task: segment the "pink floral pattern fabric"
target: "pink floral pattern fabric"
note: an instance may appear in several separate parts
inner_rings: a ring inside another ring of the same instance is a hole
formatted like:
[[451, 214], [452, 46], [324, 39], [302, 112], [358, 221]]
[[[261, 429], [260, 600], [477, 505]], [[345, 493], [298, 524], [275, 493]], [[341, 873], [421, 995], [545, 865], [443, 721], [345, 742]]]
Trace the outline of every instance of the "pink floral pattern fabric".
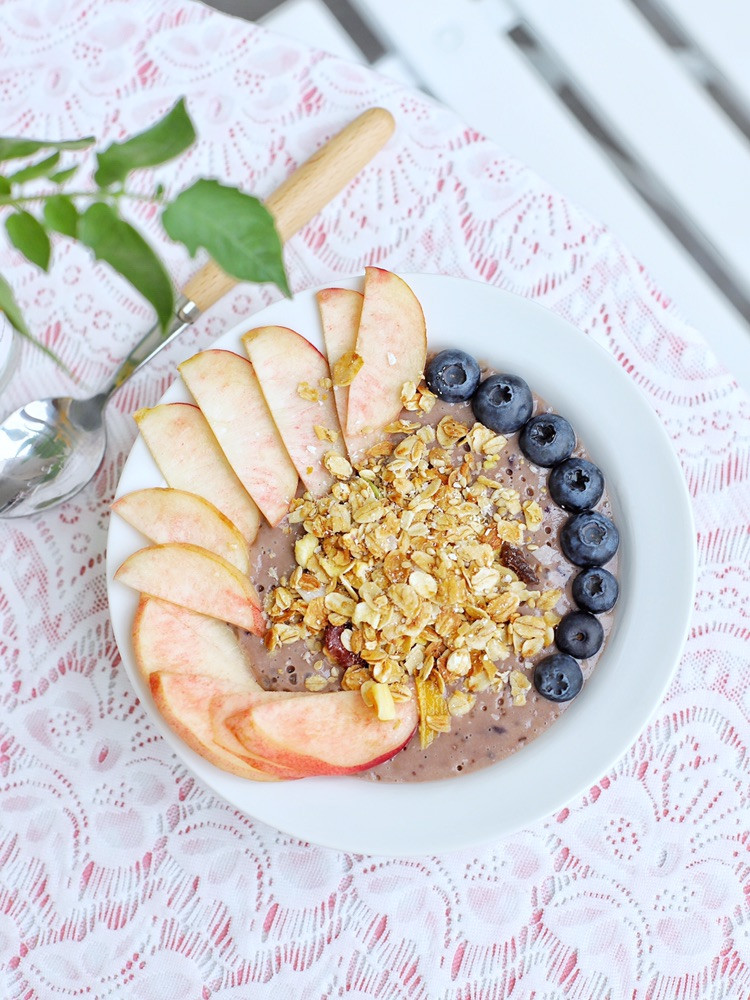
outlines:
[[[397, 117], [398, 134], [376, 162], [288, 246], [286, 261], [295, 291], [360, 271], [365, 264], [467, 276], [537, 299], [602, 343], [646, 393], [679, 455], [694, 505], [700, 568], [692, 625], [679, 670], [653, 721], [619, 763], [562, 811], [491, 845], [442, 856], [393, 860], [340, 853], [296, 841], [237, 812], [202, 788], [160, 739], [121, 668], [108, 617], [104, 570], [108, 506], [135, 433], [132, 410], [155, 403], [175, 376], [175, 362], [275, 298], [270, 290], [241, 285], [130, 383], [108, 408], [108, 455], [94, 482], [74, 501], [36, 518], [0, 522], [0, 992], [6, 1000], [70, 998], [224, 1000], [350, 998], [360, 1000], [746, 1000], [750, 995], [750, 401], [616, 237], [443, 108], [364, 68], [331, 57], [184, 0], [0, 0], [0, 134], [63, 138], [92, 134], [105, 142], [142, 129], [185, 94], [201, 139], [186, 158], [133, 181], [147, 190], [160, 180], [174, 193], [198, 175], [219, 177], [264, 196], [327, 137], [368, 106], [383, 104]], [[74, 372], [74, 382], [30, 347], [2, 400], [4, 412], [37, 395], [96, 390], [152, 320], [147, 308], [127, 285], [61, 238], [50, 274], [42, 274], [1, 243], [0, 270], [12, 283], [31, 326]], [[161, 236], [152, 209], [133, 202], [132, 217], [158, 246], [179, 286], [198, 265]]]

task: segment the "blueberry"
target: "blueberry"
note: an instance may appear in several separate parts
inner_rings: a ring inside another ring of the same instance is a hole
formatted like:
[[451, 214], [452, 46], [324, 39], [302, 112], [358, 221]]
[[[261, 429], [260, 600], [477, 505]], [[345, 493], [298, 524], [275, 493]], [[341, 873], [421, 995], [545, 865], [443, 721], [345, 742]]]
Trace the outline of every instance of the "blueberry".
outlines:
[[579, 663], [571, 656], [562, 652], [548, 656], [536, 665], [533, 678], [535, 688], [544, 698], [556, 702], [565, 702], [574, 698], [581, 690], [583, 683], [583, 677]]
[[495, 432], [505, 434], [514, 432], [523, 426], [532, 414], [533, 406], [533, 397], [528, 385], [521, 377], [508, 374], [496, 374], [488, 377], [480, 384], [472, 399], [472, 409], [477, 420]]
[[619, 533], [613, 522], [599, 512], [587, 511], [572, 515], [561, 528], [560, 541], [563, 553], [570, 562], [578, 566], [600, 566], [608, 562], [614, 555], [619, 545]]
[[615, 605], [619, 595], [619, 586], [615, 577], [608, 570], [598, 567], [592, 567], [584, 570], [575, 577], [572, 586], [572, 595], [575, 602], [581, 609], [596, 614], [608, 611]]
[[474, 394], [480, 379], [480, 369], [478, 363], [471, 355], [459, 350], [448, 349], [440, 352], [429, 361], [425, 370], [425, 380], [429, 389], [441, 399], [450, 403], [466, 401]]
[[554, 467], [548, 476], [548, 486], [549, 492], [555, 502], [564, 509], [573, 512], [578, 512], [592, 509], [601, 498], [604, 488], [604, 478], [599, 468], [586, 459], [575, 457], [562, 462]]
[[585, 659], [597, 653], [603, 644], [604, 636], [603, 628], [599, 620], [593, 615], [585, 611], [573, 611], [565, 615], [557, 625], [555, 629], [555, 641], [558, 648], [561, 652], [570, 654], [578, 659]]
[[541, 467], [552, 467], [562, 462], [570, 456], [576, 444], [575, 434], [569, 422], [559, 415], [552, 413], [544, 413], [531, 417], [524, 426], [519, 436], [519, 447], [529, 461]]

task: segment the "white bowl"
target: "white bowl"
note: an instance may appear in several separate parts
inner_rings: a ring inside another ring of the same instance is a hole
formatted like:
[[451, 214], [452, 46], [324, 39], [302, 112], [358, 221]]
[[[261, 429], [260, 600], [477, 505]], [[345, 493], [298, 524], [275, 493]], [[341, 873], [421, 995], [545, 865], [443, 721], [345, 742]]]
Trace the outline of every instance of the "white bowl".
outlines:
[[[552, 813], [597, 780], [634, 741], [661, 700], [684, 643], [693, 602], [696, 556], [691, 506], [681, 471], [664, 429], [638, 389], [607, 352], [569, 324], [533, 302], [480, 283], [436, 275], [403, 275], [422, 303], [427, 322], [429, 350], [458, 346], [497, 368], [521, 375], [553, 408], [567, 417], [605, 477], [621, 539], [618, 573], [621, 587], [615, 625], [596, 670], [578, 697], [547, 732], [509, 758], [481, 771], [439, 781], [397, 785], [352, 778], [319, 778], [283, 783], [254, 783], [223, 772], [194, 753], [166, 726], [135, 666], [130, 632], [138, 595], [111, 578], [124, 559], [144, 543], [141, 536], [116, 516], [110, 521], [107, 574], [112, 623], [125, 670], [154, 723], [175, 752], [205, 785], [243, 812], [304, 840], [352, 852], [399, 856], [441, 852], [491, 840]], [[221, 336], [213, 346], [243, 352], [240, 336], [251, 327], [272, 323], [292, 327], [322, 349], [319, 319], [313, 290], [265, 309]], [[125, 464], [116, 494], [165, 483], [140, 437]], [[179, 379], [161, 401], [191, 400]], [[334, 283], [361, 288], [361, 278]]]

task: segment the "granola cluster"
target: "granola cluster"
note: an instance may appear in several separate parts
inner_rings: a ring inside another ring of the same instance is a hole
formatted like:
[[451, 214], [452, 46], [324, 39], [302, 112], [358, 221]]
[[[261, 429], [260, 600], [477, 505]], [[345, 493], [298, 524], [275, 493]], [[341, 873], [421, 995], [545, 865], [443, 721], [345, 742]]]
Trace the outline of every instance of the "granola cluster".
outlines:
[[[532, 539], [544, 521], [537, 501], [521, 499], [518, 492], [491, 478], [507, 440], [477, 422], [471, 428], [446, 415], [435, 427], [417, 420], [398, 420], [384, 429], [389, 436], [371, 449], [358, 470], [338, 454], [328, 453], [323, 462], [336, 481], [328, 495], [316, 500], [307, 494], [293, 502], [288, 520], [301, 532], [295, 544], [296, 568], [267, 595], [266, 608], [271, 624], [266, 640], [269, 650], [303, 640], [315, 654], [326, 648], [343, 689], [358, 689], [382, 719], [393, 717], [393, 703], [417, 695], [422, 746], [427, 746], [437, 733], [450, 731], [450, 718], [471, 711], [478, 693], [489, 688], [505, 694], [514, 705], [524, 705], [531, 682], [521, 669], [503, 669], [507, 659], [528, 660], [553, 643], [560, 589], [542, 590], [525, 553], [536, 549]], [[423, 413], [431, 407], [428, 392], [405, 385], [406, 408]], [[321, 659], [306, 684], [310, 690], [323, 690], [328, 684]]]

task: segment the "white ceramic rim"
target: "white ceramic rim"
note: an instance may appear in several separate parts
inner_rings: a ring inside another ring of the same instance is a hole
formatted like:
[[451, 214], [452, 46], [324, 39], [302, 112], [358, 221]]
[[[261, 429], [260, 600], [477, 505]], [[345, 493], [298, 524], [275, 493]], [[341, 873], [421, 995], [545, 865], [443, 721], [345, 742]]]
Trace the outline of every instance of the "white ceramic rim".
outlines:
[[[696, 567], [695, 536], [691, 506], [682, 472], [665, 430], [641, 392], [607, 352], [574, 327], [536, 303], [481, 283], [441, 275], [403, 274], [425, 309], [430, 351], [457, 345], [499, 369], [522, 375], [539, 395], [570, 420], [594, 461], [603, 469], [621, 537], [619, 572], [621, 593], [615, 625], [599, 664], [577, 699], [548, 731], [512, 757], [478, 772], [440, 781], [396, 785], [353, 778], [317, 778], [285, 783], [255, 783], [223, 772], [193, 752], [166, 726], [136, 668], [130, 634], [138, 595], [111, 578], [123, 559], [145, 543], [142, 537], [119, 518], [112, 517], [108, 535], [107, 579], [112, 625], [125, 670], [154, 725], [182, 761], [206, 786], [243, 812], [302, 840], [355, 853], [394, 856], [433, 854], [485, 843], [555, 812], [600, 778], [636, 739], [660, 703], [684, 645], [693, 603]], [[252, 327], [269, 324], [290, 326], [323, 348], [313, 289], [276, 303], [233, 327], [211, 346], [243, 352], [240, 336]], [[120, 479], [116, 495], [164, 482], [140, 436], [135, 442]], [[163, 402], [191, 399], [179, 378], [162, 397]], [[330, 281], [328, 285], [361, 288], [361, 278]]]

